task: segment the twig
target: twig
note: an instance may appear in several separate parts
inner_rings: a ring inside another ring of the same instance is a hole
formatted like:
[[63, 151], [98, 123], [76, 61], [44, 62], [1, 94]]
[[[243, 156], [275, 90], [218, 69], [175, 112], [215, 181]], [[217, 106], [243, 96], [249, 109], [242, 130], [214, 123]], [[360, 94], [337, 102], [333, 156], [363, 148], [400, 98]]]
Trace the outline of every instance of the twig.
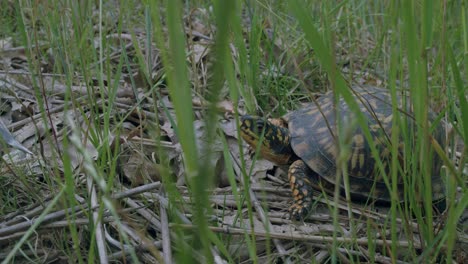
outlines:
[[[108, 263], [107, 253], [106, 250], [106, 246], [104, 243], [105, 240], [103, 232], [103, 227], [102, 222], [99, 216], [99, 212], [97, 211], [93, 211], [92, 215], [94, 224], [95, 226], [95, 236], [100, 262], [104, 264]], [[95, 185], [93, 184], [93, 180], [91, 176], [87, 176], [87, 182], [88, 192], [90, 193], [91, 199], [91, 206], [94, 207], [100, 206], [97, 200], [97, 195]]]
[[[227, 227], [218, 227], [208, 226], [209, 229], [215, 232], [223, 233], [231, 235], [237, 235], [254, 234], [260, 237], [267, 237], [279, 239], [284, 240], [301, 241], [323, 243], [332, 243], [334, 240], [334, 238], [330, 236], [304, 235], [300, 234], [289, 234], [273, 232], [261, 232], [253, 230], [237, 228]], [[355, 243], [359, 245], [369, 245], [369, 238], [357, 238], [337, 237], [336, 241], [340, 243], [348, 243], [350, 244]], [[412, 247], [418, 249], [423, 249], [418, 241], [413, 241], [413, 242], [401, 240], [402, 241], [395, 242], [398, 247], [402, 247], [407, 248]], [[392, 242], [384, 240], [378, 239], [374, 239], [372, 243], [379, 246], [386, 246], [387, 244]], [[179, 228], [196, 229], [197, 227], [193, 225], [181, 224], [170, 224], [170, 226], [179, 227]]]
[[163, 255], [165, 263], [170, 263], [172, 262], [171, 243], [167, 213], [165, 208], [160, 202], [160, 209], [161, 229], [161, 234], [163, 243], [162, 245], [163, 251]]
[[[265, 213], [253, 190], [249, 188], [249, 195], [251, 199], [252, 204], [254, 205], [255, 209], [259, 216], [262, 222], [269, 231], [274, 230], [272, 225], [265, 215]], [[245, 186], [239, 165], [239, 163], [236, 158], [235, 156], [230, 153], [232, 160], [236, 161], [237, 162], [233, 162], [235, 173], [240, 176], [238, 177], [241, 183]], [[273, 242], [278, 251], [282, 256], [286, 255], [286, 251], [281, 243], [281, 242], [276, 239], [272, 239]], [[250, 180], [254, 182], [253, 178]]]

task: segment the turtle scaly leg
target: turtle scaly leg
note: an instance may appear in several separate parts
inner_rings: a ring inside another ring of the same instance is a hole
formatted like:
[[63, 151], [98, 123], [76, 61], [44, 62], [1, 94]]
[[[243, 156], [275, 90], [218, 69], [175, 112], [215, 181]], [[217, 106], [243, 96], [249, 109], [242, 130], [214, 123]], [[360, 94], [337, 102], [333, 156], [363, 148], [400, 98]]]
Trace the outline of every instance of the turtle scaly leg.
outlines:
[[315, 174], [302, 160], [297, 160], [291, 164], [288, 171], [288, 177], [290, 184], [291, 189], [294, 200], [294, 204], [290, 207], [291, 219], [300, 220], [304, 218], [309, 211], [312, 204], [312, 181]]

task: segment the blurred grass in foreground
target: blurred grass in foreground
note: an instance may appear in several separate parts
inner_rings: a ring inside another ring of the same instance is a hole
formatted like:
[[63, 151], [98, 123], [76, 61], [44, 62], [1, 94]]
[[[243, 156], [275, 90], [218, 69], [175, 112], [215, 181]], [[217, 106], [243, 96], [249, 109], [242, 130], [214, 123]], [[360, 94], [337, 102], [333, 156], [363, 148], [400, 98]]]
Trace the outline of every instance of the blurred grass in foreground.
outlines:
[[[213, 249], [230, 262], [238, 261], [236, 254], [230, 251], [234, 236], [217, 234], [211, 230], [213, 212], [209, 198], [217, 177], [214, 166], [210, 162], [215, 138], [219, 135], [217, 105], [224, 91], [234, 107], [268, 116], [277, 116], [297, 107], [316, 93], [331, 89], [358, 111], [348, 87], [356, 81], [367, 78], [368, 71], [381, 78], [394, 97], [402, 89], [409, 89], [414, 107], [414, 118], [419, 127], [411, 134], [404, 122], [395, 122], [392, 140], [392, 156], [397, 157], [399, 135], [415, 146], [414, 152], [405, 153], [405, 162], [411, 165], [406, 187], [423, 186], [421, 197], [408, 193], [408, 207], [392, 204], [387, 225], [393, 238], [387, 252], [393, 262], [399, 261], [398, 230], [401, 225], [406, 236], [413, 237], [413, 226], [397, 223], [395, 218], [416, 219], [421, 236], [422, 250], [411, 244], [404, 260], [426, 262], [451, 262], [458, 220], [468, 204], [466, 186], [462, 186], [465, 195], [454, 205], [456, 185], [463, 185], [463, 174], [450, 168], [451, 158], [440, 152], [447, 166], [447, 188], [450, 207], [445, 225], [435, 233], [431, 210], [431, 148], [430, 135], [435, 124], [428, 124], [428, 109], [433, 108], [440, 112], [438, 122], [444, 118], [454, 125], [455, 133], [466, 142], [468, 135], [468, 105], [466, 98], [468, 35], [465, 1], [288, 1], [146, 1], [143, 6], [130, 2], [120, 3], [118, 15], [107, 20], [102, 16], [105, 6], [95, 1], [66, 2], [54, 1], [37, 6], [23, 0], [12, 5], [9, 0], [0, 2], [0, 37], [13, 36], [16, 44], [24, 46], [32, 74], [38, 77], [32, 86], [40, 103], [43, 120], [50, 119], [45, 108], [47, 96], [41, 88], [40, 66], [35, 58], [36, 48], [45, 39], [56, 59], [54, 71], [70, 87], [77, 74], [90, 84], [97, 77], [100, 89], [98, 93], [88, 87], [88, 103], [84, 106], [77, 103], [72, 92], [67, 93], [64, 99], [65, 108], [72, 107], [83, 113], [92, 109], [83, 122], [88, 128], [87, 137], [98, 150], [97, 160], [87, 156], [85, 165], [99, 188], [99, 196], [95, 201], [90, 193], [87, 204], [101, 208], [96, 212], [88, 212], [90, 248], [83, 248], [75, 213], [71, 211], [68, 216], [68, 230], [72, 236], [72, 245], [54, 241], [63, 251], [80, 263], [100, 260], [96, 235], [105, 209], [118, 219], [117, 213], [110, 197], [117, 175], [118, 146], [102, 144], [120, 133], [111, 126], [117, 88], [122, 72], [114, 69], [108, 56], [113, 52], [105, 36], [108, 25], [119, 33], [143, 20], [148, 46], [154, 41], [161, 52], [164, 77], [177, 118], [172, 121], [183, 151], [183, 161], [191, 199], [190, 205], [182, 198], [161, 147], [158, 153], [165, 168], [162, 181], [173, 211], [168, 210], [171, 223], [184, 224], [175, 211], [179, 208], [190, 206], [195, 228], [189, 229], [175, 225], [170, 228], [177, 235], [173, 240], [176, 261], [180, 263], [199, 261], [214, 262]], [[208, 87], [198, 87], [193, 84], [198, 76], [190, 70], [187, 60], [189, 39], [184, 32], [184, 18], [195, 8], [204, 8], [211, 23], [216, 25]], [[250, 180], [246, 164], [242, 164], [242, 183], [235, 177], [227, 143], [223, 141], [225, 163], [239, 212], [247, 204], [248, 229], [254, 230], [255, 215], [249, 192]], [[88, 191], [75, 187], [76, 172], [72, 171], [70, 158], [67, 153], [58, 151], [54, 160], [64, 163], [63, 178], [56, 179], [62, 188], [45, 212], [57, 204], [72, 209], [77, 205], [75, 194]], [[200, 95], [208, 102], [203, 116], [209, 141], [198, 145], [193, 125], [195, 120], [192, 99], [193, 94]], [[131, 35], [136, 50], [139, 70], [156, 95], [160, 84], [151, 79], [153, 67], [135, 38], [136, 32], [125, 32]], [[339, 239], [338, 207], [333, 207], [334, 231], [330, 262], [340, 262], [339, 246], [354, 251], [358, 242], [343, 244]], [[259, 263], [256, 233], [252, 231], [238, 237], [247, 245], [251, 263]], [[377, 258], [374, 223], [367, 222], [369, 244], [367, 249], [371, 263]], [[117, 69], [130, 69], [133, 62], [122, 52]], [[27, 237], [34, 233], [36, 226], [32, 226], [10, 255], [20, 250]], [[272, 239], [266, 236], [266, 252], [271, 260], [278, 257], [271, 249]], [[92, 41], [96, 32], [101, 35], [101, 42], [97, 51]], [[359, 225], [361, 220], [349, 213], [350, 226]], [[20, 202], [11, 202], [5, 211], [14, 211]], [[57, 140], [57, 136], [49, 132], [45, 140]], [[99, 12], [99, 21], [92, 21], [93, 12]], [[340, 137], [340, 147], [347, 149], [344, 140]], [[65, 139], [64, 146], [78, 143]], [[137, 261], [137, 253], [132, 251], [132, 261]], [[57, 187], [50, 182], [46, 182], [52, 191]], [[122, 230], [126, 227], [116, 220], [116, 225]], [[25, 25], [25, 20], [34, 21], [31, 27]], [[365, 124], [363, 117], [359, 115], [358, 124]], [[161, 141], [158, 130], [154, 139]], [[345, 172], [342, 180], [349, 185]], [[378, 156], [377, 150], [372, 148], [372, 155]], [[238, 124], [238, 112], [233, 114]], [[397, 178], [395, 172], [387, 178]], [[40, 33], [39, 26], [47, 30]], [[357, 264], [360, 259], [350, 259]], [[423, 208], [417, 207], [422, 200]]]

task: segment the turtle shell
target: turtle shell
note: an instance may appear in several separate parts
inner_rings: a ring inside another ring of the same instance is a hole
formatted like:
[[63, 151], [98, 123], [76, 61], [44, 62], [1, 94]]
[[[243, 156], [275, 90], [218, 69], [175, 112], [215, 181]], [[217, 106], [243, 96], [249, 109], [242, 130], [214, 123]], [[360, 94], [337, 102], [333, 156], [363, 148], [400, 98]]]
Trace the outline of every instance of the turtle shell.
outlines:
[[[387, 90], [372, 87], [353, 88], [355, 99], [366, 120], [372, 140], [367, 140], [354, 112], [349, 107], [343, 98], [334, 106], [334, 97], [332, 93], [325, 94], [312, 103], [301, 109], [288, 114], [283, 118], [287, 121], [291, 137], [291, 146], [297, 156], [301, 159], [315, 172], [323, 179], [335, 185], [337, 172], [337, 161], [339, 157], [338, 133], [342, 133], [341, 138], [350, 148], [347, 163], [347, 170], [349, 178], [350, 190], [352, 197], [372, 198], [377, 200], [390, 201], [390, 194], [382, 172], [382, 168], [386, 174], [390, 176], [391, 152], [391, 139], [393, 120], [393, 114], [390, 95]], [[434, 201], [444, 197], [443, 183], [440, 176], [440, 169], [443, 161], [434, 153], [432, 162], [434, 174], [432, 178]], [[401, 131], [401, 133], [415, 133], [415, 125], [410, 113], [410, 107], [402, 108], [403, 102], [402, 97], [398, 97], [401, 120], [407, 123], [406, 128], [411, 131]], [[404, 158], [400, 158], [400, 164], [398, 182], [399, 198], [403, 201], [402, 171], [404, 171]], [[433, 136], [442, 146], [445, 133], [444, 126], [439, 126]], [[404, 142], [403, 138], [400, 138], [399, 146], [399, 156], [403, 157], [407, 147], [412, 147], [413, 142]], [[373, 144], [376, 148], [383, 166], [378, 166], [378, 162], [372, 154], [370, 144]], [[430, 114], [429, 120], [433, 120], [434, 115]], [[340, 129], [336, 129], [339, 122]]]

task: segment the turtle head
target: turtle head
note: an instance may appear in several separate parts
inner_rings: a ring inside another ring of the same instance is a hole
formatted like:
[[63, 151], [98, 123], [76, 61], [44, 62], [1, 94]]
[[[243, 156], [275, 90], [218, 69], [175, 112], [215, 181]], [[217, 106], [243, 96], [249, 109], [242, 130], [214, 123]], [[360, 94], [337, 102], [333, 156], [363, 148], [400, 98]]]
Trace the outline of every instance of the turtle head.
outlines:
[[255, 116], [245, 115], [241, 117], [240, 132], [243, 139], [254, 149], [259, 149], [262, 157], [279, 165], [283, 165], [290, 164], [294, 158], [294, 153], [291, 147], [289, 131], [285, 124], [285, 122], [281, 120], [267, 120], [261, 117]]

